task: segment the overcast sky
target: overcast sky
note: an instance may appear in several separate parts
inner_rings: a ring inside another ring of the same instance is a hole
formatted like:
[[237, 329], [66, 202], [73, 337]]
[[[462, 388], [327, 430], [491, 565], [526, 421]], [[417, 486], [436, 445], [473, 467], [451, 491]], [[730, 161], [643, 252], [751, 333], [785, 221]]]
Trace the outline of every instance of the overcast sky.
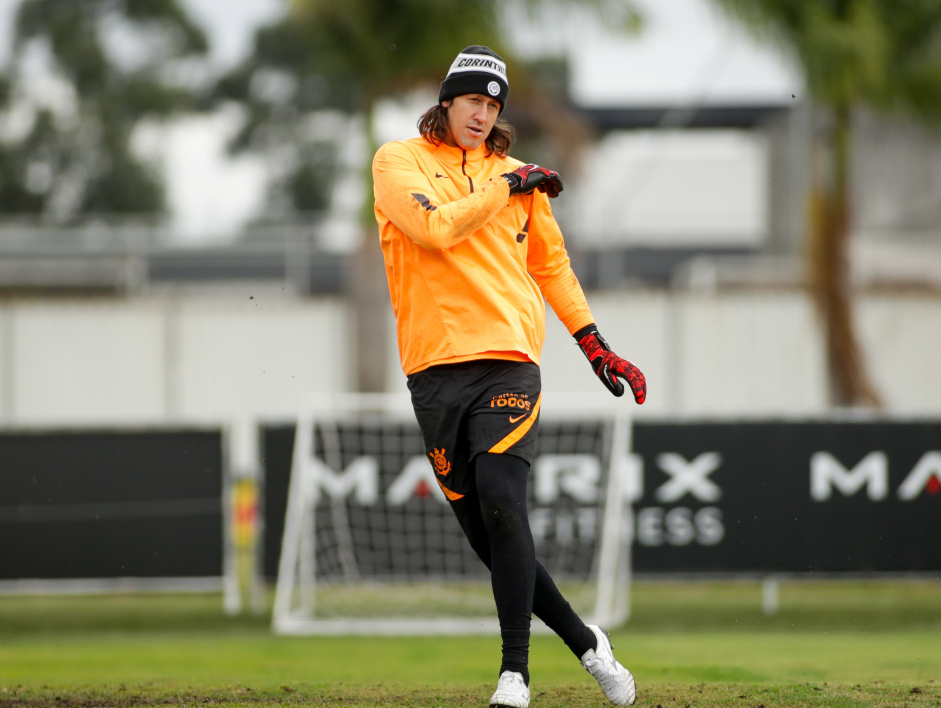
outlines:
[[[189, 10], [196, 21], [206, 29], [210, 36], [213, 60], [224, 65], [231, 65], [250, 48], [253, 30], [258, 24], [272, 20], [284, 11], [284, 0], [182, 0], [182, 4]], [[9, 56], [12, 16], [20, 0], [0, 0], [0, 62], [5, 62]]]

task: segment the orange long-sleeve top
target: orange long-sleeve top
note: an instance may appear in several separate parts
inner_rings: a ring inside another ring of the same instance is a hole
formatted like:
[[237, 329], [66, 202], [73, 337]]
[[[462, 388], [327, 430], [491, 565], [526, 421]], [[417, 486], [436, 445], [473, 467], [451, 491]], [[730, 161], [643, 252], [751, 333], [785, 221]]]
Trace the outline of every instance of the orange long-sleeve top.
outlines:
[[415, 138], [387, 143], [378, 150], [373, 161], [375, 211], [397, 329], [401, 365], [407, 375], [434, 365], [480, 359], [510, 359], [539, 363], [545, 332], [545, 300], [571, 333], [595, 321], [571, 265], [560, 229], [554, 217], [547, 196], [540, 192], [510, 196], [508, 183], [499, 176], [524, 164], [512, 158], [489, 155], [485, 145], [472, 151]]

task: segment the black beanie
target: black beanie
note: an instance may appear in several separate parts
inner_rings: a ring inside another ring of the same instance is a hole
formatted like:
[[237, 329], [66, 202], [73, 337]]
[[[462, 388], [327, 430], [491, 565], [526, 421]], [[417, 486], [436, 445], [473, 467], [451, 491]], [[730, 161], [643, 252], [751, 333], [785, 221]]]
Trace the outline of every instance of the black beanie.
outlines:
[[452, 64], [445, 79], [441, 84], [438, 99], [439, 103], [466, 94], [479, 94], [492, 96], [500, 102], [500, 113], [503, 112], [509, 92], [505, 63], [496, 53], [484, 46], [472, 45], [461, 51]]

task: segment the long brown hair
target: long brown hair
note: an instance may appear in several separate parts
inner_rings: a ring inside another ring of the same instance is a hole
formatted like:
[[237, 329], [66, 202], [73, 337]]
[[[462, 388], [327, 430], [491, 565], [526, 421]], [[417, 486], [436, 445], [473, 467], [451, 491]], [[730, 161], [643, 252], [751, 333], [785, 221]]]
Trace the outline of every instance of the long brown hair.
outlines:
[[[446, 108], [439, 103], [426, 111], [418, 121], [418, 128], [422, 137], [433, 145], [438, 145], [444, 142], [449, 135], [448, 113]], [[498, 118], [485, 142], [490, 154], [495, 154], [499, 157], [507, 157], [512, 142], [515, 138], [515, 129], [504, 119]]]

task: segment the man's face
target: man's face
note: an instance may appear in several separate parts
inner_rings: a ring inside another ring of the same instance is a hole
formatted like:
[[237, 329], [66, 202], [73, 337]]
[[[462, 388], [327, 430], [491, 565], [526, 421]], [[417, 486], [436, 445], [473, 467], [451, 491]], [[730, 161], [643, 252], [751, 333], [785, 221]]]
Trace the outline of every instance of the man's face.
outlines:
[[473, 150], [480, 146], [489, 135], [500, 113], [500, 102], [493, 97], [481, 94], [466, 94], [441, 103], [448, 111], [448, 118], [450, 138], [446, 143], [454, 147], [460, 147], [466, 150]]

